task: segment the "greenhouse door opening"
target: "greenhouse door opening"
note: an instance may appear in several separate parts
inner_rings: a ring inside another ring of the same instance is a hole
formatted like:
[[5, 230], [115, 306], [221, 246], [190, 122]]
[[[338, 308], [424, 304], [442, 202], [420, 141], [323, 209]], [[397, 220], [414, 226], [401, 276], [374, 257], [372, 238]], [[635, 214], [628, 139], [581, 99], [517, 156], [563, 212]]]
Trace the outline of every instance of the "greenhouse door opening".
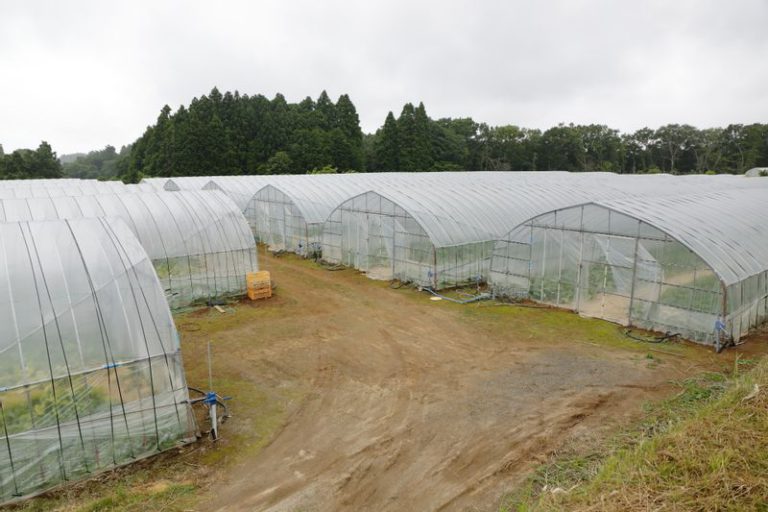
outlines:
[[394, 278], [394, 219], [390, 216], [367, 213], [355, 213], [360, 217], [354, 222], [346, 223], [347, 231], [346, 236], [342, 237], [342, 250], [344, 257], [343, 264], [363, 270], [370, 278], [380, 280], [390, 280]]

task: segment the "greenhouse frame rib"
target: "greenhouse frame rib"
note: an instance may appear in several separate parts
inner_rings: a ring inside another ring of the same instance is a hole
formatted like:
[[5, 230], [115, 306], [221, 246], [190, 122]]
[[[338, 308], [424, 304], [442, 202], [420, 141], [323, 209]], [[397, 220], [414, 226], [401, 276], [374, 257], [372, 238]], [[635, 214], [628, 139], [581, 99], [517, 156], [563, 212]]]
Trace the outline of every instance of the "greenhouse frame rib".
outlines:
[[196, 428], [190, 408], [177, 331], [148, 255], [126, 225], [118, 219], [87, 219], [8, 223], [0, 224], [0, 323], [4, 332], [0, 342], [0, 504], [127, 463], [194, 440]]

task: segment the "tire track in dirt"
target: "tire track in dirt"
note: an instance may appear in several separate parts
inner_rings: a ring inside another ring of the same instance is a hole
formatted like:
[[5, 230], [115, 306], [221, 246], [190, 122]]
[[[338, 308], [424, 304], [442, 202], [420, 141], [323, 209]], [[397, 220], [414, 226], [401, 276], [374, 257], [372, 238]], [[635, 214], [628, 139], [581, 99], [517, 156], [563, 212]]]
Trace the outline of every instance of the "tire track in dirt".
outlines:
[[[245, 510], [294, 511], [374, 511], [494, 509], [497, 498], [569, 438], [606, 428], [638, 412], [642, 401], [663, 392], [669, 379], [679, 377], [684, 360], [653, 368], [635, 354], [567, 340], [520, 339], [515, 330], [492, 332], [461, 316], [461, 310], [413, 298], [415, 292], [391, 290], [347, 271], [328, 272], [288, 260], [264, 258], [286, 296], [285, 313], [271, 321], [299, 324], [298, 337], [282, 339], [246, 357], [260, 361], [259, 368], [279, 367], [283, 374], [306, 380], [311, 390], [267, 446], [254, 459], [242, 462], [217, 488], [215, 499], [202, 507], [225, 512]], [[252, 327], [237, 326], [243, 332]]]

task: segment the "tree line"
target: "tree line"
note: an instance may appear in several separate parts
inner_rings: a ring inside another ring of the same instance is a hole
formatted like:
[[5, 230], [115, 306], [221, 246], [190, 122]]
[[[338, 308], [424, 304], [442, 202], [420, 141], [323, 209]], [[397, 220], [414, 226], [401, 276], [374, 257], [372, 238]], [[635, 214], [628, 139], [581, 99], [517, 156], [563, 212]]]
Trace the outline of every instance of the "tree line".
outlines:
[[335, 103], [323, 91], [315, 101], [309, 97], [298, 103], [288, 103], [280, 93], [270, 100], [261, 95], [250, 96], [227, 92], [222, 95], [215, 87], [209, 94], [193, 99], [188, 107], [182, 106], [175, 112], [165, 105], [158, 118], [132, 146], [126, 165], [128, 180], [133, 181], [142, 176], [174, 176], [305, 173], [311, 170], [331, 166], [341, 171], [360, 170], [364, 168], [362, 146], [363, 135], [355, 106], [347, 95], [341, 95]]
[[127, 165], [131, 150], [131, 146], [123, 146], [119, 153], [114, 146], [108, 145], [104, 149], [92, 151], [86, 154], [79, 154], [72, 158], [61, 158], [63, 170], [63, 173], [69, 178], [108, 180], [114, 179], [127, 173]]
[[423, 104], [406, 103], [397, 117], [390, 111], [375, 134], [363, 134], [355, 105], [345, 93], [334, 102], [324, 90], [316, 99], [308, 97], [297, 103], [290, 103], [279, 93], [273, 99], [228, 92], [222, 94], [215, 88], [210, 92], [173, 111], [167, 104], [156, 119], [135, 142], [118, 150], [111, 146], [79, 156], [58, 166], [42, 165], [47, 153], [56, 156], [45, 142], [37, 151], [20, 150], [3, 157], [0, 150], [0, 177], [37, 177], [46, 172], [60, 172], [69, 177], [138, 181], [145, 176], [179, 176], [261, 174], [298, 174], [312, 172], [449, 171], [460, 170], [521, 171], [567, 170], [630, 173], [742, 173], [750, 168], [768, 166], [768, 124], [732, 124], [722, 128], [701, 129], [685, 124], [669, 124], [656, 129], [644, 128], [626, 134], [605, 125], [560, 124], [544, 131], [511, 125], [493, 126], [466, 118], [430, 118]]
[[9, 154], [5, 155], [2, 145], [0, 145], [0, 179], [43, 179], [58, 178], [63, 177], [62, 166], [51, 146], [43, 140], [36, 150], [26, 149], [18, 149]]
[[629, 173], [742, 173], [753, 167], [768, 166], [768, 124], [731, 124], [724, 128], [698, 129], [690, 125], [668, 124], [655, 130], [643, 128], [631, 133], [623, 133], [604, 125], [586, 125], [562, 124], [543, 131], [510, 125], [493, 127], [467, 118], [430, 120], [422, 103], [416, 108], [406, 103], [398, 119], [390, 112], [381, 128], [374, 134], [366, 137], [366, 171], [399, 170], [403, 171], [430, 170], [537, 171], [556, 170]]

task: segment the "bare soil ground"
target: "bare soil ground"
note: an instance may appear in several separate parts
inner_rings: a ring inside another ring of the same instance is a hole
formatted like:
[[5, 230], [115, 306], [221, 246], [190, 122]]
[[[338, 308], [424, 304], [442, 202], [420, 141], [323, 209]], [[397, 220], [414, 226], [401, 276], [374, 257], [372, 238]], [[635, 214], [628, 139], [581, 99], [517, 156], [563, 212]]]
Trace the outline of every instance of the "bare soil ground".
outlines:
[[[299, 398], [286, 407], [287, 419], [264, 448], [250, 456], [241, 457], [218, 476], [215, 492], [202, 508], [222, 511], [251, 510], [493, 510], [500, 496], [561, 445], [580, 436], [596, 436], [639, 415], [642, 403], [669, 393], [675, 388], [671, 381], [730, 362], [698, 347], [675, 346], [659, 348], [622, 340], [615, 326], [559, 311], [478, 305], [464, 306], [430, 300], [428, 295], [405, 289], [395, 290], [350, 271], [330, 272], [291, 257], [261, 259], [278, 284], [277, 297], [271, 302], [244, 304], [236, 315], [245, 308], [277, 311], [260, 322], [236, 323], [214, 335], [216, 345], [228, 353], [216, 372], [247, 374], [266, 388], [292, 388]], [[256, 411], [242, 411], [235, 400], [236, 415], [260, 414]], [[196, 333], [186, 333], [187, 344], [195, 345]], [[184, 344], [188, 360], [192, 351]]]
[[[234, 417], [222, 426], [223, 440], [213, 445], [207, 440], [149, 463], [140, 477], [120, 476], [121, 488], [108, 497], [110, 506], [101, 507], [108, 484], [92, 483], [84, 498], [75, 492], [50, 503], [59, 510], [132, 510], [303, 511], [454, 511], [497, 510], [501, 495], [515, 488], [531, 470], [563, 445], [603, 436], [641, 416], [643, 403], [670, 395], [680, 388], [674, 383], [700, 372], [732, 369], [738, 350], [717, 355], [710, 349], [681, 343], [652, 345], [627, 340], [613, 324], [557, 310], [478, 303], [465, 306], [431, 299], [428, 294], [371, 280], [352, 270], [331, 271], [292, 256], [274, 257], [260, 254], [261, 262], [278, 286], [272, 299], [234, 304], [225, 314], [206, 308], [177, 316], [189, 385], [207, 388], [206, 344], [213, 341], [215, 390], [233, 397], [231, 407]], [[740, 352], [764, 353], [765, 342], [745, 344]]]

